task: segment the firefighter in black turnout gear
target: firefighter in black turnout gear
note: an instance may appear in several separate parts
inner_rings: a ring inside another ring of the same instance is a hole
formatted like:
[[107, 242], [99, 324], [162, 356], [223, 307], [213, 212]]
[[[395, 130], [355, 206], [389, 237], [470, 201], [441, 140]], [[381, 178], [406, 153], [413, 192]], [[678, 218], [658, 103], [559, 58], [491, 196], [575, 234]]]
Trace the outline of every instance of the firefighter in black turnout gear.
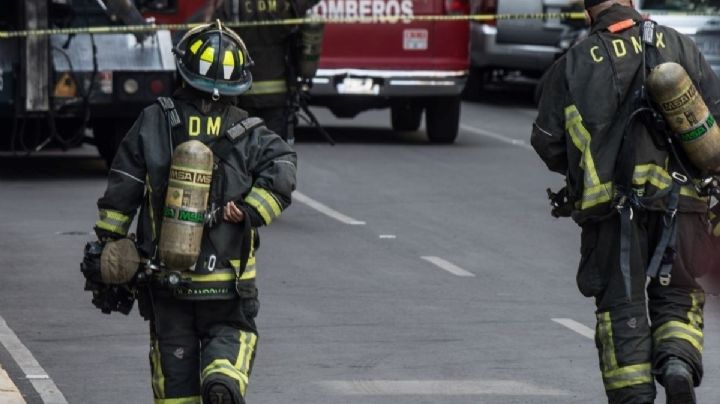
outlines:
[[[247, 112], [234, 106], [235, 97], [251, 87], [252, 77], [248, 70], [251, 60], [242, 40], [218, 22], [190, 30], [175, 48], [178, 69], [184, 84], [171, 98], [163, 98], [143, 111], [124, 139], [110, 169], [107, 191], [98, 202], [100, 218], [96, 225], [97, 235], [104, 240], [125, 237], [138, 207], [137, 244], [140, 256], [150, 262], [141, 273], [147, 275], [146, 287], [138, 287], [140, 313], [150, 320], [152, 389], [156, 403], [207, 403], [243, 404], [256, 349], [257, 333], [254, 320], [258, 309], [255, 254], [258, 243], [257, 228], [271, 223], [291, 203], [291, 192], [295, 189], [296, 155], [289, 145], [256, 118], [249, 118]], [[195, 264], [180, 271], [169, 272], [157, 255], [165, 218], [177, 222], [201, 223], [202, 235], [199, 256]], [[199, 171], [176, 166], [175, 159], [182, 145], [194, 141], [203, 142], [211, 151], [212, 178], [205, 212], [177, 212], [167, 201], [184, 204], [193, 192], [175, 186], [181, 182], [190, 188], [203, 186]]]
[[609, 403], [638, 404], [653, 403], [656, 396], [655, 378], [665, 389], [669, 403], [695, 403], [694, 389], [702, 380], [703, 321], [704, 291], [695, 280], [712, 265], [708, 253], [711, 241], [708, 231], [708, 199], [701, 194], [697, 176], [682, 150], [662, 126], [644, 92], [645, 77], [652, 67], [664, 62], [676, 62], [684, 67], [714, 116], [720, 118], [720, 83], [691, 39], [670, 28], [644, 21], [630, 0], [585, 0], [585, 6], [593, 22], [589, 37], [572, 48], [553, 65], [542, 84], [538, 116], [532, 131], [532, 145], [549, 169], [565, 176], [566, 188], [564, 192], [569, 209], [559, 209], [557, 199], [555, 213], [570, 211], [573, 218], [581, 227], [581, 258], [577, 275], [578, 286], [583, 295], [595, 298], [597, 323], [595, 338], [602, 376]]
[[[292, 144], [294, 140], [294, 128], [296, 124], [296, 98], [301, 90], [298, 79], [304, 79], [309, 83], [310, 77], [302, 77], [300, 65], [300, 48], [303, 35], [301, 30], [307, 27], [293, 25], [278, 25], [274, 26], [242, 27], [235, 30], [243, 38], [256, 64], [251, 70], [254, 78], [252, 89], [238, 98], [238, 106], [247, 111], [250, 115], [262, 118], [268, 127]], [[306, 17], [307, 12], [319, 0], [207, 0], [208, 14], [225, 21], [239, 22], [250, 21], [266, 21]]]

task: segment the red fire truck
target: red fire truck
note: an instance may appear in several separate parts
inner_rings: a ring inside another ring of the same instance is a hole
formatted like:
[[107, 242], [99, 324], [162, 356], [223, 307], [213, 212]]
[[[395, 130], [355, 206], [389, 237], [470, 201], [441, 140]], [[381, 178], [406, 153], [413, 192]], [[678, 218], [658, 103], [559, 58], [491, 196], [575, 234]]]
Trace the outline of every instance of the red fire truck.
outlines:
[[[431, 142], [452, 143], [457, 137], [460, 114], [460, 94], [467, 78], [469, 63], [469, 26], [467, 21], [413, 21], [413, 16], [468, 14], [470, 0], [321, 0], [313, 9], [313, 14], [331, 19], [360, 19], [362, 23], [331, 23], [326, 25], [319, 68], [310, 91], [310, 104], [327, 107], [338, 117], [351, 118], [363, 111], [374, 108], [391, 108], [391, 126], [397, 131], [414, 131], [419, 128], [424, 110], [427, 134]], [[201, 20], [200, 8], [206, 4], [206, 0], [156, 0], [140, 2], [140, 7], [161, 23], [178, 23]]]

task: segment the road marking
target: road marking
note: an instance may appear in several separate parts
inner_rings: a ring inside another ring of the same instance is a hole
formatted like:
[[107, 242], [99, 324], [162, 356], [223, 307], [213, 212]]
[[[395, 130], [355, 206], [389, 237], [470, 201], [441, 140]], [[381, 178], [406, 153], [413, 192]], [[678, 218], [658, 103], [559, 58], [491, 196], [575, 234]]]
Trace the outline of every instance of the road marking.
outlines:
[[450, 262], [439, 257], [433, 256], [423, 256], [419, 258], [427, 261], [448, 272], [457, 276], [464, 277], [475, 277], [475, 274], [465, 270]]
[[9, 327], [4, 319], [0, 315], [0, 342], [10, 354], [40, 396], [44, 404], [68, 404], [63, 395], [32, 354]]
[[483, 136], [492, 138], [499, 141], [524, 148], [530, 150], [534, 150], [530, 144], [525, 141], [516, 139], [509, 138], [506, 136], [464, 124], [461, 124], [460, 127], [464, 130]]
[[443, 396], [466, 395], [498, 395], [521, 396], [567, 396], [571, 393], [564, 390], [542, 387], [528, 383], [506, 380], [409, 380], [405, 381], [391, 380], [363, 380], [359, 381], [324, 381], [318, 383], [335, 394], [346, 395], [430, 395]]
[[303, 194], [297, 191], [292, 193], [292, 198], [297, 201], [304, 204], [313, 209], [345, 224], [352, 225], [365, 225], [366, 222], [354, 219], [335, 210]]
[[594, 339], [595, 332], [590, 328], [574, 320], [567, 318], [553, 318], [552, 321], [562, 325], [579, 334], [585, 337], [590, 339]]
[[383, 234], [378, 236], [380, 237], [378, 238], [383, 239], [396, 239], [397, 237], [396, 235], [388, 234]]

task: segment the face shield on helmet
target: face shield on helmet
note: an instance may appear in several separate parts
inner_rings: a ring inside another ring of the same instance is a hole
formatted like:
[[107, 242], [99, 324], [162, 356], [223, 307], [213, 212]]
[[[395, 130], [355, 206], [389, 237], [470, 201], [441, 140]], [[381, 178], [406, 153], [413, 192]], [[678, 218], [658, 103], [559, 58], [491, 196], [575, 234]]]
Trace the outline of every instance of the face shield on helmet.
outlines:
[[252, 86], [252, 75], [248, 69], [252, 63], [244, 43], [240, 37], [232, 31], [222, 26], [219, 20], [215, 23], [202, 25], [187, 32], [178, 43], [174, 50], [178, 70], [184, 81], [197, 90], [212, 94], [213, 99], [217, 100], [221, 96], [235, 96], [244, 93]]

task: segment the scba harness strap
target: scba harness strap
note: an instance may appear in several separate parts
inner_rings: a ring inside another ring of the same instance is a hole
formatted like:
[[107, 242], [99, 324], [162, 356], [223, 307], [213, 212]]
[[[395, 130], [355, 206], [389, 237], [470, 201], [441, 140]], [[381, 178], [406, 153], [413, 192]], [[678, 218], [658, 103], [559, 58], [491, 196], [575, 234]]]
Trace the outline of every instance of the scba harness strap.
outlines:
[[[632, 301], [630, 262], [634, 212], [660, 199], [667, 199], [663, 223], [663, 229], [649, 264], [645, 272], [649, 278], [658, 279], [661, 285], [666, 286], [670, 283], [672, 267], [676, 257], [677, 225], [677, 212], [679, 204], [681, 187], [688, 183], [689, 176], [672, 141], [662, 124], [662, 117], [652, 106], [648, 99], [645, 87], [646, 73], [664, 61], [654, 42], [656, 23], [649, 20], [640, 21], [624, 20], [608, 27], [608, 32], [617, 33], [639, 25], [643, 50], [642, 71], [642, 84], [631, 101], [626, 101], [625, 108], [634, 108], [625, 125], [622, 141], [615, 168], [614, 182], [616, 186], [617, 194], [615, 205], [620, 218], [620, 269], [623, 276], [627, 300]], [[652, 133], [662, 132], [664, 144], [673, 157], [671, 166], [678, 166], [679, 170], [671, 170], [672, 185], [667, 189], [647, 198], [640, 197], [634, 189], [632, 181], [635, 168], [636, 137], [632, 133], [633, 122], [637, 119]]]
[[[220, 137], [207, 139], [203, 142], [210, 148], [216, 158], [216, 162], [221, 161], [229, 162], [232, 151], [238, 142], [255, 129], [264, 125], [264, 121], [256, 117], [250, 117], [241, 120], [230, 127]], [[164, 112], [168, 124], [171, 149], [188, 138], [182, 120], [173, 100], [168, 97], [159, 97], [158, 102]], [[236, 290], [249, 261], [252, 250], [253, 234], [250, 220], [243, 220], [242, 241], [240, 248], [239, 267], [236, 271], [235, 289]], [[214, 176], [211, 187], [220, 187], [220, 208], [216, 202], [211, 202], [212, 206], [208, 210], [213, 217], [206, 221], [206, 226], [212, 227], [215, 222], [214, 215], [218, 214], [225, 202], [224, 180]], [[215, 164], [219, 166], [218, 173], [223, 176], [222, 164]], [[211, 244], [215, 244], [212, 240], [212, 232], [207, 236]]]

